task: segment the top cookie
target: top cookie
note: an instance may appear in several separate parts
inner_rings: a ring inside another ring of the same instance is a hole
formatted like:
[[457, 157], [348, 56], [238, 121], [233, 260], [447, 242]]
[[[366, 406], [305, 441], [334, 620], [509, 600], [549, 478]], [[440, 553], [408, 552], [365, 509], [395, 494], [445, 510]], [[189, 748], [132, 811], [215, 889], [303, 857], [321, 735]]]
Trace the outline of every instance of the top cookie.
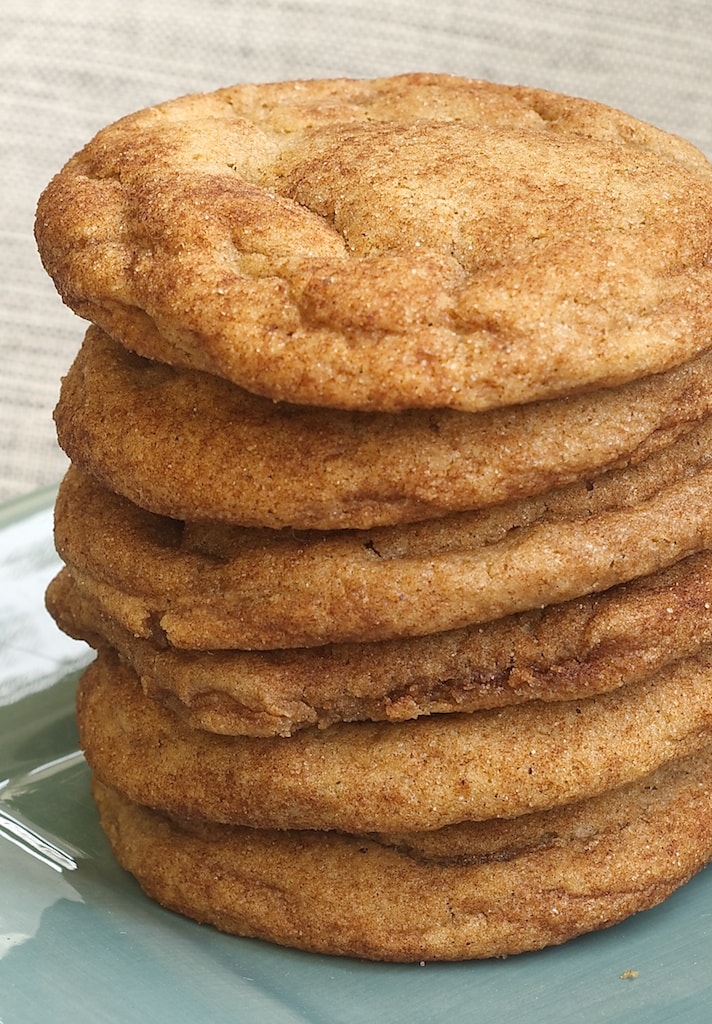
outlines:
[[503, 86], [442, 75], [415, 74], [367, 81], [346, 79], [240, 86], [183, 98], [134, 114], [106, 128], [57, 175], [40, 198], [35, 232], [43, 261], [67, 304], [141, 355], [218, 374], [261, 396], [303, 404], [370, 410], [440, 407], [476, 411], [620, 383], [670, 367], [710, 347], [712, 336], [712, 169], [700, 152], [683, 141], [600, 104], [527, 88]]

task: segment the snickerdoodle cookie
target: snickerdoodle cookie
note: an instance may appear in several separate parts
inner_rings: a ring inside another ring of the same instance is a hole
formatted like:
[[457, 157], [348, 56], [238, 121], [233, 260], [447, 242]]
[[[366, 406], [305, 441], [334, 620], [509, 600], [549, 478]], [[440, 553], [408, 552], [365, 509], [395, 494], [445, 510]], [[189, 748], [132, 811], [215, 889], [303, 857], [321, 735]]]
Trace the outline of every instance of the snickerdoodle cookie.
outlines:
[[708, 747], [688, 759], [672, 762], [631, 784], [589, 800], [521, 818], [468, 824], [425, 835], [355, 836], [337, 832], [259, 830], [177, 820], [141, 806], [96, 781], [93, 788], [101, 819], [117, 858], [135, 876], [149, 895], [166, 906], [224, 931], [323, 953], [393, 961], [458, 960], [502, 956], [558, 944], [585, 932], [605, 928], [664, 900], [712, 857], [712, 753]]
[[623, 383], [674, 366], [709, 348], [712, 335], [712, 171], [704, 156], [688, 143], [600, 104], [534, 89], [499, 85], [446, 75], [413, 74], [370, 80], [343, 79], [240, 86], [183, 98], [131, 115], [102, 130], [52, 181], [39, 200], [35, 234], [44, 264], [68, 305], [140, 354], [222, 375], [249, 390], [276, 400], [351, 409], [451, 408], [474, 411]]
[[154, 638], [137, 637], [103, 613], [97, 603], [73, 580], [70, 569], [63, 569], [47, 588], [47, 606], [62, 630], [99, 648], [110, 646], [136, 672], [146, 693], [168, 705], [192, 726], [220, 733], [258, 736], [289, 735], [307, 726], [327, 727], [337, 721], [375, 720], [398, 721], [430, 714], [471, 711], [535, 700], [553, 701], [579, 699], [648, 678], [672, 662], [695, 653], [712, 642], [712, 553], [702, 552], [661, 571], [604, 592], [460, 630], [382, 642], [271, 651], [188, 651], [167, 647]]
[[428, 518], [538, 493], [610, 466], [636, 462], [676, 439], [712, 411], [712, 353], [665, 373], [588, 394], [476, 414], [447, 410], [412, 410], [396, 414], [319, 409], [270, 402], [210, 374], [176, 369], [137, 357], [92, 327], [63, 384], [55, 416], [59, 441], [71, 460], [126, 497], [150, 511], [180, 519], [221, 521], [239, 525], [317, 529], [366, 528]]
[[59, 439], [72, 463], [56, 496], [54, 541], [65, 566], [47, 590], [47, 606], [60, 626], [98, 650], [78, 683], [77, 722], [102, 822], [120, 862], [163, 904], [225, 930], [324, 952], [394, 960], [475, 958], [536, 949], [613, 923], [664, 898], [712, 856], [712, 627], [709, 614], [712, 563], [712, 166], [694, 146], [606, 106], [540, 90], [427, 73], [384, 78], [244, 85], [174, 100], [110, 124], [69, 161], [40, 196], [35, 226], [41, 258], [67, 304], [93, 324], [64, 383], [55, 415]]
[[548, 493], [475, 512], [368, 531], [294, 532], [186, 524], [145, 512], [73, 467], [67, 472], [56, 501], [55, 535], [58, 551], [77, 579], [109, 615], [138, 636], [161, 636], [174, 646], [190, 648], [264, 648], [317, 646], [332, 642], [370, 641], [440, 632], [571, 599], [646, 575], [712, 546], [712, 417], [678, 441], [634, 467], [613, 471]]
[[398, 723], [365, 722], [336, 724], [325, 730], [305, 729], [287, 738], [227, 736], [195, 729], [143, 692], [138, 678], [109, 651], [101, 651], [80, 679], [76, 705], [80, 738], [88, 763], [99, 779], [138, 802], [184, 817], [262, 828], [342, 830], [353, 833], [427, 831], [464, 821], [517, 816], [586, 798], [634, 780], [673, 759], [693, 753], [712, 739], [712, 705], [708, 697], [712, 675], [712, 653], [708, 647], [701, 655], [675, 663], [650, 680], [580, 701], [523, 704], [467, 714], [436, 715]]

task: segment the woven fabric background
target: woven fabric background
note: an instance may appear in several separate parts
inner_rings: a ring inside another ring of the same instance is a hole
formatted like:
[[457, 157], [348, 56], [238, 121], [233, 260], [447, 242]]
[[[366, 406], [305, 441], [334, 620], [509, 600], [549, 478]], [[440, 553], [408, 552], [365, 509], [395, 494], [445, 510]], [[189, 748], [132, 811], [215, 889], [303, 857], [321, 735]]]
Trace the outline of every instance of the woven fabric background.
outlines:
[[690, 139], [712, 157], [712, 6], [705, 0], [682, 3], [670, 0], [496, 0], [232, 0], [4, 0], [0, 52], [0, 133], [3, 163], [0, 196], [0, 502], [58, 480], [67, 464], [55, 441], [51, 415], [62, 375], [80, 343], [85, 326], [63, 307], [37, 258], [32, 233], [35, 204], [40, 191], [67, 158], [105, 124], [137, 108], [185, 93], [238, 82], [341, 75], [370, 76], [418, 70], [442, 71], [545, 87], [604, 101]]

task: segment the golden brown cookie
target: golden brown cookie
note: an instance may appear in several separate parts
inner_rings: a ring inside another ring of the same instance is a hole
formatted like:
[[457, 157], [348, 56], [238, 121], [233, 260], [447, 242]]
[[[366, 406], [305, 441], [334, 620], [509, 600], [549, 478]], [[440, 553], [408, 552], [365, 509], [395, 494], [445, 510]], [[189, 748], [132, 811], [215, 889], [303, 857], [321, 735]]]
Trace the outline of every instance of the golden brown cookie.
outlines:
[[331, 642], [371, 641], [444, 631], [600, 591], [667, 566], [712, 546], [712, 418], [682, 439], [633, 468], [618, 470], [533, 498], [426, 522], [364, 531], [307, 532], [205, 527], [162, 518], [142, 510], [71, 467], [60, 489], [55, 512], [55, 536], [59, 554], [104, 611], [138, 636], [163, 637], [174, 646], [190, 648], [268, 648], [316, 646]]
[[707, 747], [690, 759], [674, 762], [631, 785], [587, 801], [509, 821], [488, 821], [424, 836], [356, 837], [341, 833], [256, 830], [170, 820], [95, 782], [94, 792], [103, 825], [120, 863], [134, 874], [149, 895], [171, 909], [229, 932], [318, 952], [394, 961], [457, 960], [502, 956], [562, 943], [573, 936], [612, 925], [660, 902], [706, 864], [712, 855], [712, 753]]
[[444, 75], [415, 74], [369, 80], [338, 80], [240, 86], [172, 101], [111, 124], [67, 163], [40, 197], [35, 233], [44, 264], [68, 305], [140, 354], [222, 375], [249, 390], [280, 401], [354, 409], [450, 408], [475, 411], [613, 385], [674, 366], [709, 348], [712, 335], [712, 173], [706, 159], [689, 144], [600, 104], [533, 89], [497, 85]]
[[137, 674], [146, 693], [171, 707], [191, 726], [228, 734], [287, 736], [307, 726], [327, 727], [337, 721], [374, 720], [400, 721], [434, 713], [465, 712], [535, 700], [575, 700], [643, 680], [678, 659], [695, 653], [712, 642], [712, 553], [703, 552], [668, 569], [597, 595], [456, 631], [400, 640], [274, 651], [181, 651], [135, 636], [106, 616], [64, 568], [48, 587], [47, 606], [62, 630], [99, 648], [111, 645]]
[[59, 441], [71, 460], [138, 505], [156, 513], [181, 519], [222, 521], [239, 525], [320, 529], [363, 528], [436, 517], [444, 513], [482, 507], [551, 489], [592, 471], [639, 460], [676, 439], [712, 410], [712, 355], [707, 354], [673, 371], [586, 395], [477, 414], [449, 410], [411, 411], [398, 414], [349, 412], [295, 406], [259, 398], [213, 375], [176, 369], [137, 357], [92, 327], [64, 382], [55, 415]]
[[670, 760], [693, 753], [712, 739], [712, 704], [709, 699], [712, 676], [712, 653], [708, 647], [701, 656], [676, 663], [651, 680], [581, 701], [525, 704], [469, 714], [436, 715], [398, 723], [364, 722], [332, 725], [328, 730], [305, 729], [286, 739], [228, 736], [192, 729], [172, 712], [144, 694], [137, 677], [109, 651], [101, 652], [79, 681], [77, 706], [80, 741], [90, 766], [100, 780], [140, 803], [180, 816], [260, 828], [340, 829], [351, 833], [427, 831], [463, 821], [516, 816], [590, 797], [637, 779]]

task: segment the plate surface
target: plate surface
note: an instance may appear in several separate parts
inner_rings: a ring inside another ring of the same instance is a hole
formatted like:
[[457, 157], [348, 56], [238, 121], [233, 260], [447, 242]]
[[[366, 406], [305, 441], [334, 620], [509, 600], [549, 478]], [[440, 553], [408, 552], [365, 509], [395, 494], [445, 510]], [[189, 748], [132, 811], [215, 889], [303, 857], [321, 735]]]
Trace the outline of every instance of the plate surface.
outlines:
[[558, 948], [497, 961], [456, 964], [386, 965], [312, 955], [221, 935], [161, 909], [143, 896], [132, 879], [116, 866], [98, 825], [88, 790], [88, 772], [77, 747], [72, 707], [77, 674], [91, 657], [86, 647], [61, 635], [44, 610], [43, 590], [59, 565], [51, 542], [51, 492], [44, 492], [0, 510], [0, 1024], [119, 1024], [208, 1021], [212, 1024], [289, 1024], [431, 1024], [435, 1021], [504, 1024], [522, 1017], [529, 1024], [708, 1022], [712, 998], [712, 872], [704, 871], [659, 907], [639, 915], [610, 930], [585, 936]]

